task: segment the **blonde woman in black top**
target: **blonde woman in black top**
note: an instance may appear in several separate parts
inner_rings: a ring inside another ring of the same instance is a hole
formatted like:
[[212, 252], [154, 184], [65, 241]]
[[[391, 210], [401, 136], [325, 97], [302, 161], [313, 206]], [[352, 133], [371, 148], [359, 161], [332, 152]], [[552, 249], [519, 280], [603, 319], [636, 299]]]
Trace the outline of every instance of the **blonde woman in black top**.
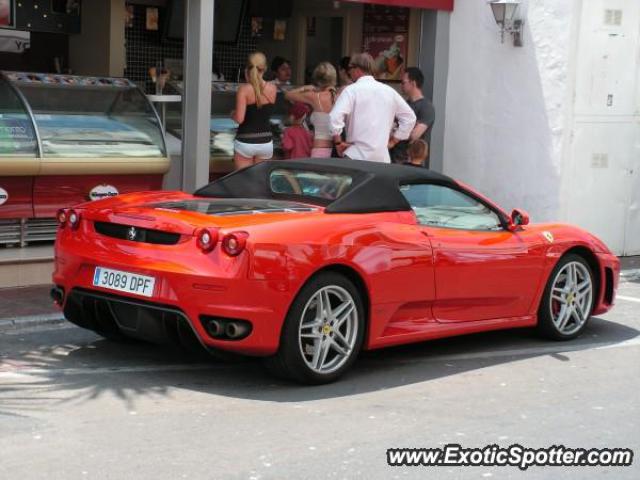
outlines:
[[234, 144], [234, 161], [236, 169], [245, 168], [266, 159], [270, 159], [273, 155], [273, 141], [270, 121], [277, 93], [276, 86], [265, 81], [263, 77], [267, 64], [265, 55], [260, 52], [255, 52], [249, 55], [245, 73], [246, 83], [239, 86], [236, 96], [236, 107], [232, 114], [232, 119], [239, 124]]

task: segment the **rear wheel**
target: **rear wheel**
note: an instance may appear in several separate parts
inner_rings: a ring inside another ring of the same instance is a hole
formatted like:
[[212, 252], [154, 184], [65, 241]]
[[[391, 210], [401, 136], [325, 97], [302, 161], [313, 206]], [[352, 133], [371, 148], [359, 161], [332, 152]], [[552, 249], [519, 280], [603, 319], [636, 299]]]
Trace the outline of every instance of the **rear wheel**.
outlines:
[[538, 314], [538, 329], [543, 335], [556, 340], [568, 340], [576, 337], [582, 333], [592, 312], [594, 300], [594, 276], [590, 267], [583, 257], [573, 254], [569, 254], [562, 258], [555, 267], [551, 274], [543, 295]]
[[295, 299], [284, 323], [279, 350], [275, 356], [266, 359], [266, 364], [275, 374], [304, 383], [319, 384], [332, 382], [345, 373], [355, 360], [362, 346], [365, 326], [363, 305], [360, 293], [350, 280], [339, 274], [332, 272], [325, 272], [319, 274], [306, 284]]

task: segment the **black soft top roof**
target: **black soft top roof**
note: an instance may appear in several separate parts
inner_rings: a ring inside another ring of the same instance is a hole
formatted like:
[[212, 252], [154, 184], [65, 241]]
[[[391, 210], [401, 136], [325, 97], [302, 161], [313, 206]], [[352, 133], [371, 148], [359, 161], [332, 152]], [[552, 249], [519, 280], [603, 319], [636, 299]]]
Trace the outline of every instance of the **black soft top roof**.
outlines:
[[[306, 159], [265, 161], [245, 169], [239, 170], [213, 182], [195, 192], [195, 196], [227, 198], [248, 198], [293, 199], [307, 203], [323, 205], [327, 213], [363, 213], [412, 210], [399, 188], [399, 184], [434, 183], [456, 187], [457, 183], [449, 177], [420, 167], [338, 158]], [[302, 170], [323, 173], [340, 173], [352, 176], [352, 186], [342, 195], [333, 201], [304, 195], [290, 195], [274, 193], [270, 187], [270, 173], [276, 169]]]

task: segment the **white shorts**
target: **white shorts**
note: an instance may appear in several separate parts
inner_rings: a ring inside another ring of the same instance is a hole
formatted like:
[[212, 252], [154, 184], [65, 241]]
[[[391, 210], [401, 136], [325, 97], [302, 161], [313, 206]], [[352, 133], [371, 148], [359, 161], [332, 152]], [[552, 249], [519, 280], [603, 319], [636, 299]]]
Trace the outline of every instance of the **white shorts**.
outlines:
[[237, 140], [234, 140], [234, 152], [246, 158], [270, 159], [273, 155], [273, 142], [271, 141], [267, 143], [258, 143], [254, 144], [241, 142]]

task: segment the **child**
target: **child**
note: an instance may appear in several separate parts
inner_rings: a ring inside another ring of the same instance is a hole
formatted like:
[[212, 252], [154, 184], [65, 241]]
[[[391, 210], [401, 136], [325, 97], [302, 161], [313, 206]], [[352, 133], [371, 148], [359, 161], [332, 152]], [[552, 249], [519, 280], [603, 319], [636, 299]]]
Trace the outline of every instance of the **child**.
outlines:
[[423, 140], [419, 139], [410, 144], [408, 150], [409, 161], [405, 164], [421, 167], [424, 166], [428, 169], [428, 163], [424, 164], [429, 154], [429, 147], [427, 143]]
[[309, 108], [305, 103], [296, 102], [289, 108], [289, 122], [290, 126], [285, 129], [282, 138], [282, 147], [285, 153], [285, 158], [289, 159], [296, 158], [306, 158], [310, 156], [313, 140], [313, 134], [303, 126], [304, 119], [309, 112]]

